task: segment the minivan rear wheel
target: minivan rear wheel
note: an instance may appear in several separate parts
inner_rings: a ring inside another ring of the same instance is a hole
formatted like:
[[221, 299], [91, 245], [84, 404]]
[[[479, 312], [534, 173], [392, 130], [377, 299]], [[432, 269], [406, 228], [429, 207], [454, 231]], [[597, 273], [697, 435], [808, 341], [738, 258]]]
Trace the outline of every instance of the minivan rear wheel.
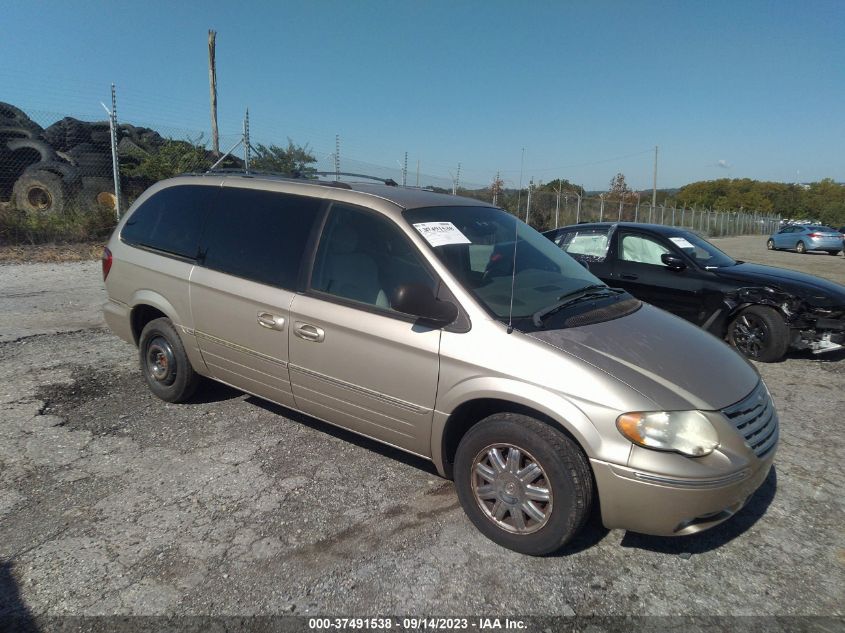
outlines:
[[580, 530], [588, 517], [593, 499], [593, 482], [587, 458], [577, 444], [567, 435], [543, 422], [525, 415], [499, 412], [474, 425], [461, 440], [455, 458], [455, 483], [460, 502], [471, 521], [486, 537], [507, 548], [527, 555], [545, 555], [558, 551]]
[[151, 391], [162, 400], [173, 403], [183, 402], [191, 397], [199, 384], [200, 377], [193, 369], [188, 359], [182, 342], [170, 320], [166, 318], [159, 318], [149, 322], [143, 329], [139, 343], [139, 354], [142, 373]]

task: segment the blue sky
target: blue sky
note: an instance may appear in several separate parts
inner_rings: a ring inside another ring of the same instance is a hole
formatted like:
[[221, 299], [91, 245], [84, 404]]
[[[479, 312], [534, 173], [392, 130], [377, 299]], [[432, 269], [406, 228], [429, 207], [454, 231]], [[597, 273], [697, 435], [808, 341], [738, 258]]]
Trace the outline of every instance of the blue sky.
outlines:
[[785, 181], [845, 178], [845, 2], [676, 1], [672, 2], [452, 2], [435, 0], [424, 2], [43, 2], [16, 0], [5, 3], [0, 30], [0, 99], [24, 108], [44, 125], [64, 114], [100, 119], [111, 81], [117, 85], [120, 120], [147, 124], [177, 137], [209, 131], [207, 30], [216, 28], [220, 127], [224, 146], [238, 132], [245, 107], [250, 107], [252, 141], [309, 143], [325, 165], [340, 134], [342, 167], [360, 169], [376, 165], [395, 169], [407, 150], [410, 170], [449, 178], [460, 161], [462, 183], [488, 184], [499, 169], [508, 185], [519, 183], [524, 150], [524, 182], [564, 177], [593, 189], [606, 189], [615, 172], [622, 171], [633, 188], [650, 189], [654, 145], [660, 146], [659, 187], [729, 176]]

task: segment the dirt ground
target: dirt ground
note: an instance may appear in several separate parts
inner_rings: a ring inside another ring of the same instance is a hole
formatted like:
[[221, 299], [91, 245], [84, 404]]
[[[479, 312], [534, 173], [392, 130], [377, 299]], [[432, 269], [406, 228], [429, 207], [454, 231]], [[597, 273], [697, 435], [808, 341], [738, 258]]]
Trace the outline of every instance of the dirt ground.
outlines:
[[[98, 307], [104, 299], [98, 262], [0, 265], [0, 615], [208, 615], [328, 614], [364, 617], [389, 614], [438, 615], [566, 615], [835, 616], [822, 630], [841, 630], [845, 589], [845, 481], [842, 412], [845, 401], [845, 354], [791, 356], [783, 362], [758, 366], [775, 399], [780, 416], [781, 442], [774, 471], [746, 508], [727, 523], [700, 535], [670, 539], [602, 529], [596, 522], [561, 555], [547, 558], [523, 557], [487, 541], [462, 514], [451, 482], [438, 478], [430, 464], [231, 389], [208, 384], [188, 405], [165, 404], [148, 393], [137, 368], [137, 350], [105, 331]], [[766, 252], [763, 237], [719, 239], [718, 245], [736, 258], [797, 268], [845, 283], [845, 260], [823, 255]]]

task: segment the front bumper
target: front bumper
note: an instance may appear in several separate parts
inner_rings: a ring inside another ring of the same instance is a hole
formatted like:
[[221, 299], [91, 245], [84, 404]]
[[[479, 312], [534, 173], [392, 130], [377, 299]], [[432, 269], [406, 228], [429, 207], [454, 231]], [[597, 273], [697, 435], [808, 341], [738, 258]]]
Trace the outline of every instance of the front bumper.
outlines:
[[756, 465], [717, 478], [705, 479], [679, 479], [656, 475], [636, 469], [591, 459], [591, 463], [598, 489], [603, 523], [608, 529], [624, 529], [651, 535], [672, 536], [692, 534], [712, 527], [728, 519], [741, 509], [766, 479], [772, 465], [775, 451], [770, 451], [766, 458], [756, 461]]

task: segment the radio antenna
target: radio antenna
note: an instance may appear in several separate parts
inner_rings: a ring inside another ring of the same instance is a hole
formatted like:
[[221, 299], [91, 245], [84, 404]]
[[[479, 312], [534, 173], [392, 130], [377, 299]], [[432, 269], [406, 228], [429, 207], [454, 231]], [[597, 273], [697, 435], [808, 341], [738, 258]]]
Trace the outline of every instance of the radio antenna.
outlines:
[[516, 260], [518, 236], [518, 225], [519, 221], [518, 217], [514, 216], [514, 246], [512, 266], [512, 274], [510, 299], [509, 316], [507, 329], [507, 333], [510, 334], [513, 332], [513, 326], [512, 322], [515, 279]]

